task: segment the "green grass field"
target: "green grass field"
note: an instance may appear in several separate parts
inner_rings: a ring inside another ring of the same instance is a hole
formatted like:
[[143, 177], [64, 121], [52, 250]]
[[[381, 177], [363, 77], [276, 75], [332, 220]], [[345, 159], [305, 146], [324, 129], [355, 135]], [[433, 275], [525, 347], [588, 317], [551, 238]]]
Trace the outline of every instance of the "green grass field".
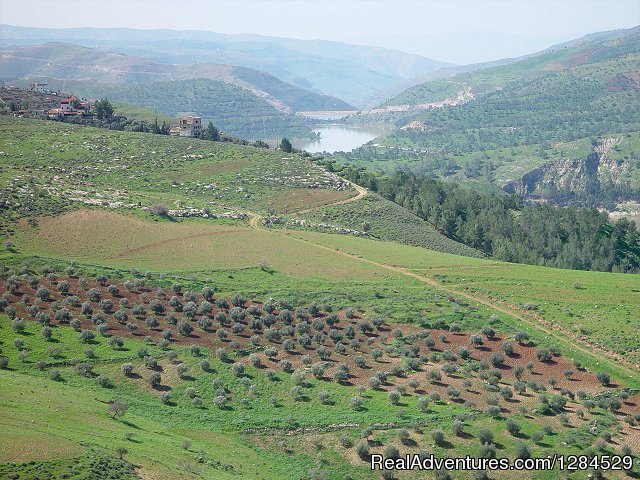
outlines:
[[[357, 194], [351, 187], [303, 157], [248, 147], [66, 125], [0, 118], [0, 186], [3, 196], [0, 278], [4, 284], [15, 275], [23, 287], [35, 278], [52, 288], [65, 278], [75, 285], [103, 274], [118, 285], [129, 303], [116, 303], [146, 331], [146, 319], [134, 317], [133, 308], [172, 295], [174, 283], [181, 284], [183, 300], [209, 286], [217, 298], [238, 295], [263, 308], [270, 301], [312, 321], [334, 311], [344, 319], [351, 308], [357, 332], [349, 340], [344, 323], [338, 326], [342, 341], [323, 324], [315, 332], [326, 334], [304, 353], [317, 357], [320, 342], [334, 349], [330, 375], [317, 379], [302, 359], [302, 347], [285, 354], [284, 339], [274, 341], [280, 357], [292, 358], [296, 370], [307, 372], [303, 383], [272, 361], [265, 363], [275, 370], [274, 378], [249, 362], [251, 353], [266, 356], [266, 341], [249, 345], [248, 334], [228, 342], [229, 362], [218, 359], [218, 326], [192, 340], [202, 346], [199, 354], [192, 354], [189, 337], [164, 345], [110, 319], [110, 326], [124, 336], [122, 349], [111, 347], [109, 331], [85, 342], [78, 331], [52, 320], [52, 341], [46, 341], [24, 302], [55, 315], [69, 297], [38, 301], [35, 288], [1, 298], [10, 300], [0, 318], [0, 478], [141, 479], [380, 479], [382, 473], [370, 471], [362, 442], [371, 453], [418, 452], [447, 457], [487, 454], [479, 438], [490, 432], [496, 456], [530, 455], [620, 453], [626, 444], [637, 454], [640, 447], [639, 370], [629, 364], [640, 361], [638, 282], [632, 275], [579, 272], [497, 262], [458, 248], [417, 218], [371, 194], [350, 203], [336, 204]], [[368, 222], [369, 238], [277, 226], [271, 229], [260, 222], [271, 214], [361, 230]], [[162, 201], [170, 209], [193, 208], [242, 213], [237, 219], [181, 218], [149, 213], [146, 208]], [[527, 332], [533, 343], [495, 369], [491, 359], [505, 341], [515, 342], [516, 332]], [[514, 364], [536, 363], [525, 376], [526, 391], [517, 393]], [[341, 362], [351, 367], [354, 385], [340, 384], [331, 377]], [[584, 478], [584, 472], [571, 473], [533, 472], [527, 479]], [[387, 328], [373, 333], [360, 332], [358, 322], [370, 321], [381, 316]], [[73, 311], [84, 323], [80, 329], [98, 330], [99, 317], [81, 313], [79, 304]], [[564, 397], [566, 405], [553, 413], [545, 409], [543, 394]], [[465, 359], [462, 348], [476, 333], [486, 340]], [[546, 372], [534, 351], [558, 349]], [[388, 371], [385, 388], [369, 387], [369, 377]], [[123, 416], [114, 418], [107, 408], [115, 401], [129, 405]], [[435, 381], [427, 372], [444, 370], [452, 362], [458, 370]], [[289, 331], [281, 323], [282, 334], [300, 342], [298, 318]], [[434, 473], [397, 473], [397, 479], [437, 478]], [[419, 359], [418, 372], [393, 373], [396, 366], [409, 367]], [[148, 383], [153, 367], [162, 375], [159, 388]], [[522, 479], [516, 472], [491, 472], [497, 478]], [[146, 288], [145, 293], [125, 291], [125, 281]], [[520, 434], [507, 432], [507, 419], [518, 423]], [[612, 383], [601, 385], [595, 374], [609, 373]], [[370, 360], [375, 345], [381, 346], [381, 362]], [[94, 373], [83, 375], [77, 364], [89, 363]], [[17, 305], [25, 323], [9, 319]], [[322, 311], [318, 318], [308, 312], [313, 301]], [[233, 361], [245, 364], [244, 374], [234, 373]], [[562, 368], [576, 368], [573, 379], [563, 377]], [[125, 376], [120, 367], [131, 362], [134, 374]], [[420, 407], [418, 399], [432, 394], [428, 407]], [[214, 401], [223, 394], [229, 401], [220, 408]], [[473, 472], [456, 473], [455, 478], [473, 479]], [[433, 430], [443, 431], [444, 441], [434, 441]], [[393, 388], [400, 394], [396, 405], [388, 395]], [[561, 380], [557, 387], [548, 376], [551, 370]], [[430, 334], [438, 344], [429, 347], [424, 338]], [[144, 353], [159, 365], [147, 367]], [[244, 309], [246, 326], [254, 314]], [[105, 388], [98, 381], [103, 375], [110, 380]], [[606, 478], [628, 478], [616, 471]], [[168, 315], [158, 314], [168, 329]], [[473, 255], [461, 256], [425, 248]], [[498, 338], [489, 340], [488, 326]], [[364, 368], [356, 358], [366, 355]], [[95, 312], [104, 307], [93, 301]]]

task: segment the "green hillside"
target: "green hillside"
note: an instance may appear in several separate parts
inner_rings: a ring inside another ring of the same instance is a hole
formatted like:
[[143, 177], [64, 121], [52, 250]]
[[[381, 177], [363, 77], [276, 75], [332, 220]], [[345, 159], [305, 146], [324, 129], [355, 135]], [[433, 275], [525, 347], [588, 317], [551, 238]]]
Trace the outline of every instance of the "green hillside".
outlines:
[[600, 62], [634, 53], [640, 48], [640, 26], [630, 29], [588, 35], [577, 40], [558, 45], [506, 65], [480, 69], [454, 75], [449, 78], [427, 82], [412, 87], [384, 103], [384, 105], [419, 104], [440, 101], [454, 97], [467, 84], [475, 95], [480, 95], [500, 89], [513, 82], [530, 80], [581, 65]]
[[640, 31], [632, 29], [616, 40], [596, 38], [582, 44], [555, 50], [512, 64], [472, 73], [464, 81], [462, 76], [422, 85], [424, 96], [416, 89], [407, 91], [405, 98], [397, 101], [413, 103], [436, 100], [439, 95], [448, 95], [465, 84], [478, 94], [464, 104], [388, 113], [398, 129], [336, 160], [385, 171], [399, 163], [408, 164], [418, 173], [465, 183], [476, 189], [517, 193], [526, 198], [548, 200], [554, 203], [606, 208], [612, 211], [640, 198], [640, 183], [638, 153], [640, 90], [637, 73], [640, 68]]
[[[349, 182], [303, 155], [195, 139], [107, 130], [66, 123], [1, 116], [0, 121], [0, 427], [0, 476], [19, 480], [45, 478], [143, 480], [238, 479], [373, 480], [390, 476], [370, 468], [370, 455], [434, 454], [437, 458], [498, 456], [511, 459], [536, 456], [637, 454], [640, 389], [637, 284], [636, 276], [535, 267], [495, 261], [444, 237], [408, 209]], [[357, 230], [365, 233], [316, 231], [315, 225], [270, 223], [276, 217]], [[557, 469], [527, 472], [527, 479], [552, 480], [565, 473]], [[607, 477], [620, 480], [640, 474], [633, 462], [623, 471], [607, 471]], [[396, 472], [400, 480], [433, 478], [432, 472]], [[493, 478], [516, 479], [520, 472], [491, 471]], [[455, 478], [477, 479], [477, 472], [459, 471]], [[476, 255], [461, 256], [424, 247]]]
[[91, 87], [82, 86], [78, 93], [95, 98], [107, 98], [153, 110], [175, 117], [188, 113], [201, 115], [205, 124], [210, 120], [221, 130], [243, 138], [254, 139], [270, 139], [284, 136], [305, 138], [312, 135], [312, 131], [300, 118], [280, 112], [264, 100], [244, 89], [213, 80], [197, 79], [136, 84], [125, 86], [102, 87], [98, 86]]
[[[224, 143], [90, 128], [54, 122], [38, 122], [0, 117], [5, 128], [1, 130], [6, 157], [2, 186], [9, 205], [28, 203], [16, 212], [12, 207], [2, 213], [7, 226], [14, 213], [21, 216], [68, 210], [81, 205], [113, 204], [115, 208], [131, 212], [163, 203], [168, 209], [208, 208], [213, 212], [233, 211], [244, 214], [248, 210], [283, 214], [292, 212], [288, 205], [293, 201], [297, 210], [315, 209], [353, 197], [356, 193], [349, 184], [336, 175], [300, 156]], [[379, 197], [365, 198], [364, 203], [373, 207], [351, 219], [349, 213], [361, 210], [357, 203], [336, 206], [329, 222], [333, 227], [350, 227], [358, 229], [371, 217], [372, 235], [387, 239], [402, 233], [405, 242], [445, 252], [474, 255], [478, 253], [436, 232], [433, 227]], [[93, 165], [107, 162], [109, 173], [98, 173]], [[53, 186], [47, 178], [50, 172], [55, 172], [60, 180]], [[33, 169], [34, 155], [45, 155], [37, 161], [45, 170]], [[31, 192], [41, 192], [42, 198], [27, 199]], [[87, 151], [83, 146], [88, 144], [101, 146]], [[65, 149], [57, 148], [64, 137]], [[20, 189], [29, 184], [27, 192]], [[56, 209], [50, 210], [52, 204], [57, 204]]]
[[163, 121], [169, 124], [173, 124], [177, 123], [177, 119], [174, 117], [160, 113], [159, 112], [125, 103], [113, 102], [113, 106], [116, 114], [119, 115], [124, 116], [128, 119], [139, 121], [143, 121], [149, 124], [153, 123], [157, 120], [160, 125]]

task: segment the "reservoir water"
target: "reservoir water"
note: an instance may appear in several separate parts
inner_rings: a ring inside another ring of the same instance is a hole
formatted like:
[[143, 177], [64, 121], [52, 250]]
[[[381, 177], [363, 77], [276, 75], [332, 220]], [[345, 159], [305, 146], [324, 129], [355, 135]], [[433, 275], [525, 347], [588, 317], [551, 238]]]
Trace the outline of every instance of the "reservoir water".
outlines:
[[364, 144], [385, 133], [389, 130], [387, 127], [377, 126], [356, 126], [334, 125], [325, 125], [312, 131], [320, 134], [320, 137], [316, 139], [297, 139], [291, 140], [294, 148], [306, 150], [311, 153], [316, 153], [325, 152], [332, 153], [340, 151], [348, 152]]

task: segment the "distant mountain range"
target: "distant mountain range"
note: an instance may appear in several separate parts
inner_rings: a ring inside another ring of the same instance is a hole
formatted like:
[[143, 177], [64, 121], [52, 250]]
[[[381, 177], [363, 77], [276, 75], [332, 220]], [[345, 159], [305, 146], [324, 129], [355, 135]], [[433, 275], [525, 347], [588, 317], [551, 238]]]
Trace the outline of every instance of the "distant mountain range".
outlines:
[[76, 28], [72, 29], [46, 29], [0, 25], [0, 45], [5, 47], [31, 45], [53, 42], [65, 42], [95, 48], [107, 49], [116, 52], [145, 58], [148, 62], [189, 65], [195, 63], [208, 63], [241, 66], [269, 73], [283, 81], [301, 88], [331, 95], [357, 105], [377, 92], [394, 84], [426, 74], [450, 64], [415, 55], [388, 49], [317, 40], [311, 41], [251, 35], [229, 35], [199, 31]]
[[275, 108], [285, 113], [314, 110], [355, 110], [353, 106], [337, 98], [303, 89], [286, 83], [267, 73], [247, 68], [228, 65], [199, 63], [191, 64], [166, 64], [140, 57], [66, 43], [53, 42], [40, 45], [0, 48], [0, 78], [6, 81], [12, 81], [17, 79], [46, 81], [57, 88], [69, 90], [70, 85], [82, 91], [82, 87], [100, 85], [110, 86], [125, 84], [205, 78], [219, 81], [246, 89], [269, 103]]

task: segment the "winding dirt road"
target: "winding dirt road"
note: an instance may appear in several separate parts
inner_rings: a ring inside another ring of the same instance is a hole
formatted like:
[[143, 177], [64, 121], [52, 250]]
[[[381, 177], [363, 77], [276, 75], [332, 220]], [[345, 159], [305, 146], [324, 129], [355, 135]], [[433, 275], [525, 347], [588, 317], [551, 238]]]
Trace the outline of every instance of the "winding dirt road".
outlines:
[[293, 215], [296, 215], [310, 212], [319, 208], [328, 207], [338, 205], [345, 204], [356, 201], [362, 198], [368, 194], [367, 189], [350, 181], [346, 180], [358, 193], [354, 196], [346, 199], [334, 202], [329, 204], [310, 208], [294, 212], [293, 211]]

